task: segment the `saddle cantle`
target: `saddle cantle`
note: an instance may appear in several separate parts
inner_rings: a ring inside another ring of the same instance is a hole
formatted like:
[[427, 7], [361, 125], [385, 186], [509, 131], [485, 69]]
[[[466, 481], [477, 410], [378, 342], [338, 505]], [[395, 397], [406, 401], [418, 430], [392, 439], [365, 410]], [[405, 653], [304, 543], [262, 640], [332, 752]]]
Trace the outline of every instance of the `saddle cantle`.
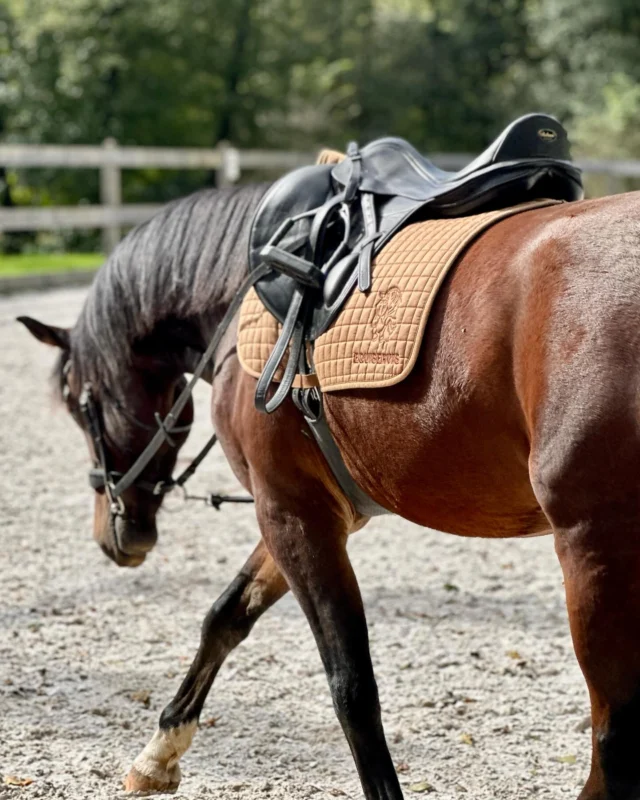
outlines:
[[[383, 137], [360, 150], [352, 143], [343, 162], [305, 167], [282, 177], [265, 195], [252, 222], [249, 249], [250, 271], [268, 265], [273, 270], [255, 284], [256, 291], [267, 309], [283, 324], [282, 335], [257, 385], [256, 404], [259, 409], [272, 412], [286, 397], [296, 374], [311, 371], [304, 342], [313, 341], [329, 327], [356, 284], [365, 293], [371, 286], [371, 259], [404, 224], [421, 218], [462, 216], [542, 198], [571, 201], [583, 197], [580, 169], [571, 163], [567, 133], [555, 118], [541, 114], [530, 114], [511, 123], [483, 153], [457, 173], [440, 170], [403, 139]], [[289, 357], [283, 378], [273, 398], [267, 402], [266, 395], [274, 375], [288, 350]]]

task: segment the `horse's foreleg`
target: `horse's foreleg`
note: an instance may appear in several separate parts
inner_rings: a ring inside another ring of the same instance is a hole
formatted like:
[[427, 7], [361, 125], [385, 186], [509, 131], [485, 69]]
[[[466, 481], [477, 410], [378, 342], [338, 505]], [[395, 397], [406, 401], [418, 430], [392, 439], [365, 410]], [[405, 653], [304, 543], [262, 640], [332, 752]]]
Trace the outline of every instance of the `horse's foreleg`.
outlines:
[[358, 585], [347, 554], [345, 524], [332, 514], [323, 497], [310, 494], [299, 514], [284, 511], [285, 506], [269, 501], [258, 505], [258, 517], [264, 539], [302, 608], [312, 628], [327, 676], [335, 709], [351, 749], [366, 797], [370, 800], [397, 800], [403, 796], [385, 739], [376, 684], [370, 655], [366, 620]]
[[186, 677], [174, 698], [161, 715], [158, 729], [149, 743], [135, 761], [125, 781], [125, 788], [130, 791], [158, 792], [175, 790], [180, 782], [179, 760], [191, 744], [203, 705], [216, 675], [227, 655], [248, 635], [256, 620], [287, 591], [288, 586], [265, 547], [262, 541], [240, 572], [211, 608], [203, 623], [200, 647]]

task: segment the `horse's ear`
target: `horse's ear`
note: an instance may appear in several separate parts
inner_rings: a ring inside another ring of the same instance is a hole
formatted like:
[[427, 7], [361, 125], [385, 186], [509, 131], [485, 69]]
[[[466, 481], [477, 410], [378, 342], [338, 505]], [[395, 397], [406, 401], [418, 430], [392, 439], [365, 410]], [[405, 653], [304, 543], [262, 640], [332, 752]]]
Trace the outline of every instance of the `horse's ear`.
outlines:
[[69, 350], [69, 329], [60, 328], [55, 326], [48, 325], [28, 316], [21, 316], [16, 319], [23, 324], [35, 338], [44, 343], [65, 350]]

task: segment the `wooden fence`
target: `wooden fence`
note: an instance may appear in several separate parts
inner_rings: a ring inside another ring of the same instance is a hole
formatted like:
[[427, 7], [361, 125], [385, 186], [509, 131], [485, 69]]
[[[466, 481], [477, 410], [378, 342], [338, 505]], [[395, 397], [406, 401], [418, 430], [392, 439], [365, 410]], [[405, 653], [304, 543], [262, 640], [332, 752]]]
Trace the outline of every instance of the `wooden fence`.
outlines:
[[[240, 150], [223, 143], [214, 149], [164, 148], [119, 146], [114, 139], [106, 139], [101, 146], [0, 144], [0, 167], [25, 168], [42, 167], [99, 169], [101, 204], [60, 207], [20, 207], [0, 208], [0, 232], [73, 228], [98, 228], [103, 230], [103, 249], [108, 253], [120, 239], [122, 229], [146, 221], [160, 208], [161, 204], [122, 204], [121, 169], [155, 168], [160, 169], [206, 169], [216, 171], [218, 187], [237, 183], [243, 170], [258, 169], [279, 173], [313, 162], [316, 154], [265, 150]], [[586, 174], [604, 175], [607, 194], [621, 190], [621, 181], [625, 178], [640, 178], [640, 162], [583, 160], [578, 162]], [[433, 161], [443, 169], [457, 170], [463, 167], [474, 157], [469, 154], [437, 154], [430, 154]]]

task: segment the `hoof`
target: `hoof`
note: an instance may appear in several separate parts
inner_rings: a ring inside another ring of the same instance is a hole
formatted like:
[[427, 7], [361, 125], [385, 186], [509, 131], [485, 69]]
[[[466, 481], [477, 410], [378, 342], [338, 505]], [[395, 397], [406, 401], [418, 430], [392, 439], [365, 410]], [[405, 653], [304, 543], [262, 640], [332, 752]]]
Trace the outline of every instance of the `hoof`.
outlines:
[[124, 787], [127, 792], [134, 793], [138, 795], [167, 794], [171, 794], [175, 793], [179, 785], [181, 777], [180, 766], [177, 764], [168, 770], [155, 770], [152, 776], [146, 775], [141, 772], [133, 765], [124, 782]]

